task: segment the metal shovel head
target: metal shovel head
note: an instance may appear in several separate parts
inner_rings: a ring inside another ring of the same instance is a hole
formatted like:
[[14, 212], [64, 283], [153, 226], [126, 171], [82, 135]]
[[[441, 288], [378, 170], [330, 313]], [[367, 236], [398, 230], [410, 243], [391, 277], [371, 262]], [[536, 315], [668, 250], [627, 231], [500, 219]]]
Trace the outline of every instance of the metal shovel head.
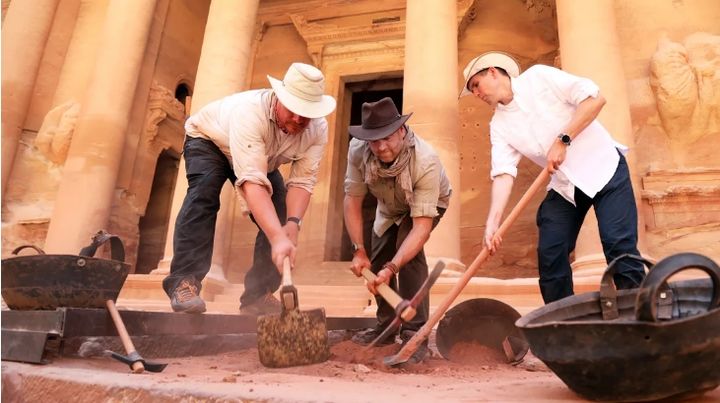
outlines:
[[267, 367], [278, 368], [312, 364], [326, 361], [330, 356], [325, 311], [321, 308], [301, 312], [297, 309], [287, 310], [277, 314], [259, 316], [257, 322], [257, 338], [259, 357], [262, 364]]
[[509, 362], [514, 362], [522, 359], [528, 349], [528, 345], [519, 329], [515, 327], [514, 322], [522, 316], [512, 307], [500, 301], [484, 298], [478, 298], [465, 301], [448, 310], [444, 317], [440, 322], [436, 334], [436, 343], [439, 351], [447, 360], [451, 355], [453, 348], [460, 343], [471, 343], [491, 348], [506, 356]]

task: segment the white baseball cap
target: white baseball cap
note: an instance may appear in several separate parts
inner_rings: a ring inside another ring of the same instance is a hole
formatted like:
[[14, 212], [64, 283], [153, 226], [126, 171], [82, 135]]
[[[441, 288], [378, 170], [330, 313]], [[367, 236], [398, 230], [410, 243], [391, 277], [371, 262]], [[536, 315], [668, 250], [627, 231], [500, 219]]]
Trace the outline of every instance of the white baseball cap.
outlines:
[[520, 72], [520, 67], [516, 60], [506, 53], [496, 51], [492, 51], [481, 54], [470, 61], [466, 66], [464, 70], [464, 84], [459, 97], [473, 94], [468, 88], [468, 84], [471, 78], [476, 74], [481, 71], [491, 67], [501, 68], [507, 72], [510, 77], [514, 78], [518, 76]]
[[336, 106], [336, 101], [332, 96], [324, 95], [324, 77], [321, 71], [315, 67], [304, 63], [293, 63], [288, 69], [282, 81], [268, 75], [267, 77], [276, 95], [281, 103], [288, 109], [294, 113], [303, 117], [310, 118], [318, 118], [326, 116], [333, 112]]

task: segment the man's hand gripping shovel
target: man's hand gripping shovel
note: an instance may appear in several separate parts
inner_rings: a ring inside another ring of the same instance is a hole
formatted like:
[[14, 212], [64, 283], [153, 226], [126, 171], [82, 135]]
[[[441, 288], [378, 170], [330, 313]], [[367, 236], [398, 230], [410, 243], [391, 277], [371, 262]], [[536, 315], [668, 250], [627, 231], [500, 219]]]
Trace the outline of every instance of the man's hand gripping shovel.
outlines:
[[[430, 334], [433, 328], [440, 320], [452, 303], [460, 293], [481, 266], [489, 257], [490, 253], [487, 247], [484, 247], [472, 263], [454, 286], [446, 297], [433, 313], [425, 324], [421, 328], [401, 349], [396, 355], [386, 357], [383, 361], [386, 366], [396, 366], [406, 363]], [[546, 168], [538, 176], [506, 218], [497, 230], [496, 235], [502, 237], [508, 229], [515, 221], [528, 204], [532, 198], [538, 191], [544, 187], [548, 180], [550, 175]]]

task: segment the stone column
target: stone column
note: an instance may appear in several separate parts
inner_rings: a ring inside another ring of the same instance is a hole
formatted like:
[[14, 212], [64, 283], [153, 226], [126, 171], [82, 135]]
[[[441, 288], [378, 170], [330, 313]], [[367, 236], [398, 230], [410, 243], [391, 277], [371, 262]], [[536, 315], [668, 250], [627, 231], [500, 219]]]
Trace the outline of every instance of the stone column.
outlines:
[[33, 88], [54, 18], [58, 0], [35, 0], [31, 1], [11, 1], [2, 28], [2, 138], [1, 189], [4, 198], [5, 192], [30, 102]]
[[156, 0], [111, 0], [108, 5], [100, 46], [85, 96], [66, 162], [46, 240], [45, 248], [48, 253], [75, 253], [87, 243], [94, 232], [107, 226], [115, 193], [116, 182], [122, 156], [129, 115], [155, 9]]
[[[563, 70], [581, 76], [590, 78], [599, 85], [601, 94], [608, 100], [598, 119], [617, 141], [632, 148], [627, 156], [637, 204], [640, 211], [640, 183], [635, 166], [634, 137], [632, 131], [630, 109], [619, 41], [617, 33], [613, 0], [594, 0], [588, 1], [556, 0], [557, 16], [560, 44], [560, 56]], [[600, 241], [595, 214], [592, 210], [586, 219], [577, 242], [573, 266], [574, 270], [590, 269], [595, 272], [605, 268], [606, 264]], [[638, 218], [640, 245], [644, 238], [644, 224], [639, 210]]]
[[[244, 90], [247, 86], [247, 70], [252, 56], [251, 49], [259, 0], [246, 0], [240, 8], [235, 0], [212, 0], [207, 21], [192, 101], [191, 114], [196, 112], [209, 103], [230, 94]], [[221, 196], [221, 206], [217, 219], [212, 263], [209, 277], [224, 281], [223, 263], [229, 247], [228, 242], [231, 228], [232, 208], [235, 202], [235, 193], [228, 182], [223, 189]], [[171, 211], [171, 219], [168, 229], [165, 254], [154, 274], [168, 274], [173, 252], [172, 246], [175, 221], [187, 191], [186, 173], [183, 159], [180, 164]]]
[[[426, 247], [426, 253], [430, 256], [450, 258], [460, 260], [460, 211], [461, 205], [460, 194], [461, 186], [460, 181], [458, 144], [459, 140], [458, 80], [457, 5], [455, 0], [414, 0], [407, 2], [405, 45], [405, 62], [403, 92], [403, 113], [414, 112], [408, 123], [419, 136], [430, 143], [438, 153], [448, 175], [454, 191], [450, 206], [438, 227], [434, 230]], [[432, 21], [432, 29], [428, 28], [427, 21]]]

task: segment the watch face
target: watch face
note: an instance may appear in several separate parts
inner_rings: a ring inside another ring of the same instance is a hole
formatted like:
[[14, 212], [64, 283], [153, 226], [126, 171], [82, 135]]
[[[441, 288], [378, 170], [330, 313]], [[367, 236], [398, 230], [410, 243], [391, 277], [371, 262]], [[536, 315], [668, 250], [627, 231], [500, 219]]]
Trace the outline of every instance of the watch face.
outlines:
[[571, 142], [571, 138], [569, 135], [565, 134], [564, 134], [560, 136], [561, 140], [564, 144], [569, 145]]

